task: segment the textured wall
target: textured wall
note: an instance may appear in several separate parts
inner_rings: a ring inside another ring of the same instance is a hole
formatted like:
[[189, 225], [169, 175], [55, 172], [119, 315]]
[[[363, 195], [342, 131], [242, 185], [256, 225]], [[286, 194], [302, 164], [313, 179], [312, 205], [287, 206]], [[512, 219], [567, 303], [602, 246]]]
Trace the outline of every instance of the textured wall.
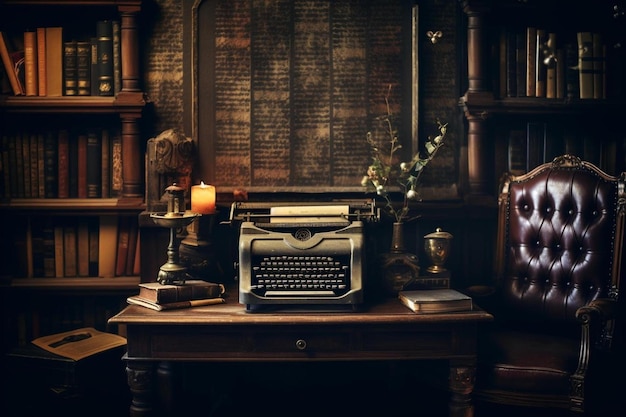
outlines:
[[182, 0], [145, 0], [140, 31], [142, 36], [143, 55], [144, 87], [153, 108], [149, 111], [154, 112], [148, 119], [144, 133], [147, 138], [155, 136], [164, 130], [173, 128], [183, 132], [183, 110], [184, 106], [183, 97], [183, 15]]
[[[459, 169], [465, 153], [462, 117], [457, 104], [461, 92], [459, 87], [458, 42], [463, 41], [457, 32], [459, 6], [456, 0], [420, 0], [419, 4], [420, 42], [420, 137], [436, 134], [434, 119], [438, 118], [449, 123], [447, 143], [422, 177], [423, 183], [429, 185], [423, 189], [423, 196], [429, 199], [429, 187], [439, 197], [454, 197], [464, 176]], [[167, 129], [174, 128], [183, 131], [183, 13], [182, 0], [145, 0], [141, 31], [143, 39], [143, 63], [145, 88], [153, 107], [149, 110], [144, 133], [147, 139]], [[443, 36], [437, 44], [432, 44], [425, 35], [428, 30], [443, 31]]]

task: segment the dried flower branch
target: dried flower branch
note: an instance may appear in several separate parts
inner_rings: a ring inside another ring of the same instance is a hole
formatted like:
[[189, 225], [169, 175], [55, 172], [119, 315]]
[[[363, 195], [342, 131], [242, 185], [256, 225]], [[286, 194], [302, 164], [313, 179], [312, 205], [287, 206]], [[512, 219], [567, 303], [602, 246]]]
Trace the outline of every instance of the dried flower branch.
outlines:
[[[447, 123], [443, 124], [437, 119], [439, 134], [433, 138], [429, 138], [425, 144], [426, 156], [422, 157], [418, 150], [409, 162], [399, 161], [398, 152], [402, 147], [398, 137], [397, 131], [394, 127], [392, 115], [387, 95], [385, 99], [387, 114], [380, 119], [385, 123], [389, 146], [381, 149], [375, 141], [371, 132], [367, 132], [367, 141], [371, 148], [372, 154], [372, 162], [361, 182], [362, 186], [373, 189], [377, 194], [385, 199], [386, 203], [385, 210], [398, 222], [404, 221], [409, 213], [409, 200], [419, 200], [418, 186], [420, 178], [426, 165], [434, 158], [438, 150], [443, 146], [447, 128]], [[399, 208], [395, 208], [388, 191], [397, 184], [403, 195], [403, 203]]]

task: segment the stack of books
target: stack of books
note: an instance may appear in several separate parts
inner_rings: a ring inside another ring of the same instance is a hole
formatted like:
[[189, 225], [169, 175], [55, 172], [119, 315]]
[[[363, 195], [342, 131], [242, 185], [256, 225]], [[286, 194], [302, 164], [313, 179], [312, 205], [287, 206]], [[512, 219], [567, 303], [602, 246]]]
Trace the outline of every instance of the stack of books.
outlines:
[[204, 281], [202, 280], [189, 280], [182, 284], [178, 285], [170, 284], [161, 284], [157, 282], [139, 283], [139, 295], [127, 297], [127, 303], [134, 305], [138, 305], [158, 311], [177, 309], [225, 303], [224, 297], [225, 291], [223, 284]]

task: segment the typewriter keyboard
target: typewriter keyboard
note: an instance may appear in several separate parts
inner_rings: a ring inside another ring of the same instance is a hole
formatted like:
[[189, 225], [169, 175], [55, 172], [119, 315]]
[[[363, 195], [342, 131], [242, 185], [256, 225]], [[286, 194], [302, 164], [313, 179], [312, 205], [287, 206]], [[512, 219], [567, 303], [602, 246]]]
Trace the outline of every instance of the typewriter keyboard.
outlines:
[[350, 289], [349, 255], [341, 256], [261, 256], [253, 258], [252, 275], [252, 291], [267, 295], [290, 295], [294, 294], [316, 296], [341, 295]]

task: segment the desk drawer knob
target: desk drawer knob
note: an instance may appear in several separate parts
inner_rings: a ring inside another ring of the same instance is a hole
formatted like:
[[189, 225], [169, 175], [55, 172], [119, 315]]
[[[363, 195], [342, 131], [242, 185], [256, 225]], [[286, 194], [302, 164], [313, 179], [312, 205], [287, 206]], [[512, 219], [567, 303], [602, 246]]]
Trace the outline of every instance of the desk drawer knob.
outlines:
[[295, 343], [297, 349], [300, 350], [305, 350], [307, 345], [306, 341], [301, 339], [298, 339]]

